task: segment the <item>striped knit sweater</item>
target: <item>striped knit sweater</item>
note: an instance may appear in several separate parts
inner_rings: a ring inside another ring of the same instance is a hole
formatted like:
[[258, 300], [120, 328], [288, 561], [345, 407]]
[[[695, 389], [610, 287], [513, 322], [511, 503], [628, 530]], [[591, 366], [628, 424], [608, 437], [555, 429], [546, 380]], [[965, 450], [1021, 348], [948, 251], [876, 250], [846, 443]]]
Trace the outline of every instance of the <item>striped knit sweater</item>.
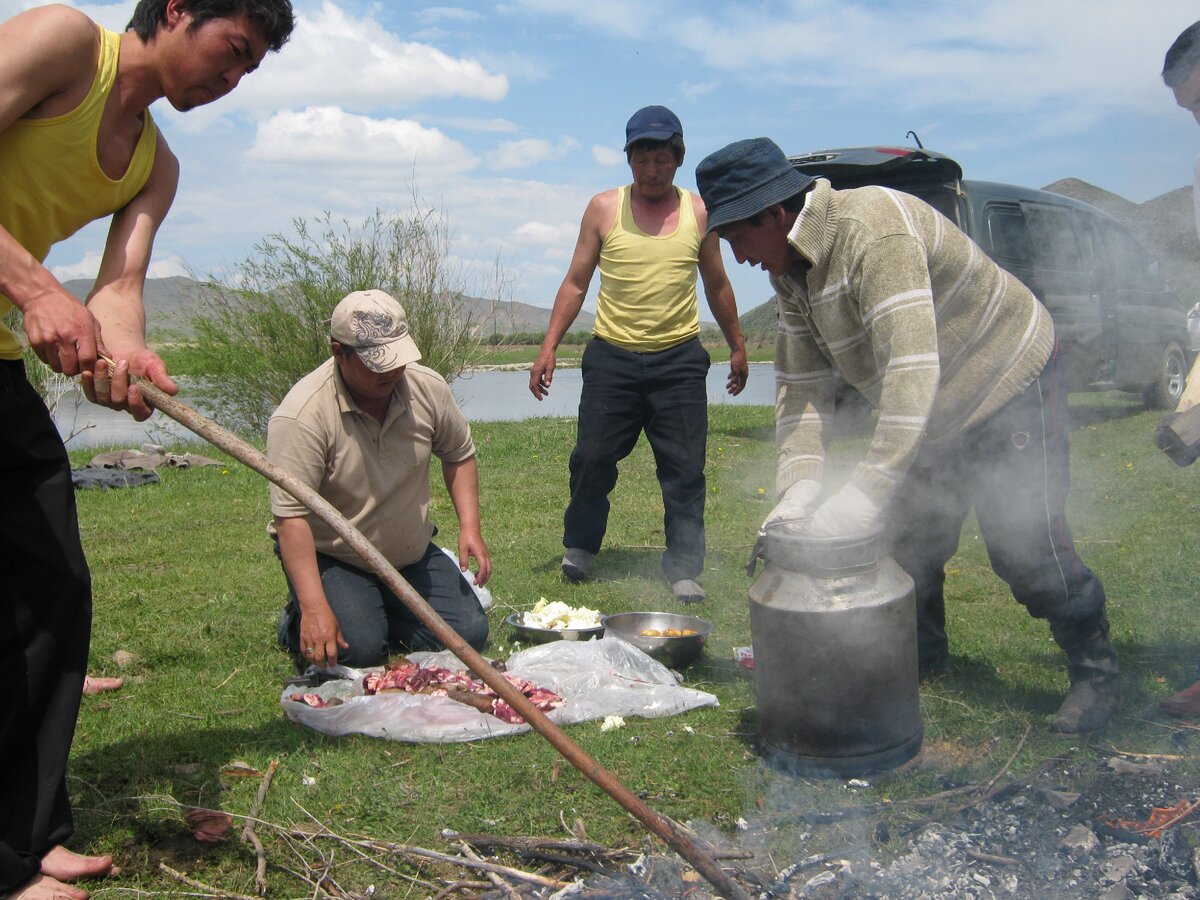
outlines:
[[776, 355], [777, 487], [779, 493], [800, 479], [820, 480], [832, 413], [835, 369], [880, 411], [869, 451], [852, 476], [856, 486], [884, 505], [907, 472], [922, 442], [946, 439], [981, 422], [1030, 385], [1048, 361], [1055, 337], [1050, 314], [1021, 282], [992, 262], [976, 244], [933, 208], [909, 194], [877, 187], [836, 191], [822, 178], [811, 192], [790, 233], [789, 241], [812, 267], [799, 264], [773, 281], [780, 313]]

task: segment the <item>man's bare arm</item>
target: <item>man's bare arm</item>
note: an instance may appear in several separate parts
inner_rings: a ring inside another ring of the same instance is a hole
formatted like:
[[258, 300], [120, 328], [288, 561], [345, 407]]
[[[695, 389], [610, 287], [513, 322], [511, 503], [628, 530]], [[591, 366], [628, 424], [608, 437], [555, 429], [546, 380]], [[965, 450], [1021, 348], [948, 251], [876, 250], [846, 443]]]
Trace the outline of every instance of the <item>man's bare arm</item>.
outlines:
[[557, 293], [546, 335], [531, 372], [529, 388], [538, 401], [548, 394], [556, 362], [556, 349], [578, 315], [598, 263], [603, 236], [610, 230], [615, 220], [617, 190], [602, 193], [593, 197], [584, 213], [576, 246], [566, 275]]
[[[49, 6], [23, 12], [0, 24], [0, 133], [23, 117], [38, 118], [62, 114], [73, 108], [85, 97], [91, 85], [99, 52], [99, 33], [95, 24], [79, 11], [63, 6]], [[36, 354], [54, 369], [72, 375], [94, 367], [99, 336], [95, 320], [26, 248], [0, 225], [0, 290], [24, 313], [26, 333]]]
[[168, 394], [176, 394], [177, 389], [161, 359], [146, 347], [143, 291], [155, 237], [172, 204], [178, 183], [179, 163], [160, 134], [153, 168], [145, 186], [128, 204], [114, 215], [99, 272], [86, 306], [102, 327], [102, 341], [107, 354], [117, 363], [125, 363], [126, 371], [111, 372], [110, 398], [94, 397], [94, 385], [88, 375], [84, 375], [84, 388], [90, 399], [117, 408], [125, 408], [140, 421], [151, 413], [135, 385], [129, 384], [128, 375], [144, 376]]
[[[734, 292], [723, 263], [717, 233], [711, 233], [703, 237], [699, 254], [699, 269], [708, 305], [730, 348], [730, 373], [727, 380], [727, 392], [732, 395], [738, 395], [744, 388], [748, 378], [748, 366], [743, 335], [741, 334]], [[694, 197], [696, 217], [702, 235], [707, 227], [707, 214], [699, 197]]]
[[489, 551], [482, 536], [480, 510], [478, 496], [478, 471], [475, 456], [458, 462], [442, 462], [444, 481], [459, 520], [458, 554], [461, 570], [466, 571], [471, 557], [475, 557], [477, 568], [475, 579], [477, 584], [483, 586], [491, 578], [492, 568]]

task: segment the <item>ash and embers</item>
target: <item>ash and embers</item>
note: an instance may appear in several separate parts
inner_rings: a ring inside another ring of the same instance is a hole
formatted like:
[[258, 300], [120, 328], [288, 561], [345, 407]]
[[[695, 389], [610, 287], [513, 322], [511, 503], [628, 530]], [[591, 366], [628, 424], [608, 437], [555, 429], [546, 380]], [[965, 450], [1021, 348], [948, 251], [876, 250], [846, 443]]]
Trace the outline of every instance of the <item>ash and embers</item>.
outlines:
[[[920, 816], [880, 817], [866, 781], [845, 782], [846, 803], [831, 811], [828, 792], [802, 779], [774, 775], [770, 799], [732, 835], [707, 823], [688, 823], [700, 838], [719, 852], [752, 851], [753, 858], [723, 863], [750, 895], [763, 900], [925, 900], [929, 898], [1052, 900], [1159, 898], [1163, 900], [1200, 900], [1200, 807], [1179, 819], [1178, 813], [1200, 801], [1193, 760], [1131, 760], [1091, 750], [1069, 762], [1045, 767], [1041, 772], [994, 787], [987, 800], [923, 809]], [[630, 874], [647, 887], [644, 892], [594, 876], [560, 896], [713, 898], [712, 889], [678, 860], [655, 857]], [[1154, 817], [1172, 823], [1155, 838], [1129, 830], [1139, 823], [1150, 823], [1155, 809], [1176, 809], [1176, 814]], [[826, 811], [817, 812], [820, 795]]]

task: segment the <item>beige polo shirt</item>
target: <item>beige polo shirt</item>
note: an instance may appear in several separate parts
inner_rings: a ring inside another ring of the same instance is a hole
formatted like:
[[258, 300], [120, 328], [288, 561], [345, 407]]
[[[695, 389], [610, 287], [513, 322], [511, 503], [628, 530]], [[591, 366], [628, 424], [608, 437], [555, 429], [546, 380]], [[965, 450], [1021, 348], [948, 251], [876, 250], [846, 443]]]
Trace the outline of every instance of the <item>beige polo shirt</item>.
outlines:
[[[469, 426], [443, 377], [419, 364], [410, 364], [394, 392], [385, 422], [380, 423], [356, 405], [331, 358], [295, 384], [268, 422], [267, 456], [331, 503], [397, 568], [413, 563], [424, 554], [434, 530], [429, 520], [431, 454], [446, 462], [463, 462], [476, 454]], [[284, 490], [272, 484], [270, 494], [272, 513], [279, 517], [306, 517], [312, 530], [318, 551], [361, 569], [366, 563], [335, 531]], [[274, 534], [273, 522], [267, 532]]]

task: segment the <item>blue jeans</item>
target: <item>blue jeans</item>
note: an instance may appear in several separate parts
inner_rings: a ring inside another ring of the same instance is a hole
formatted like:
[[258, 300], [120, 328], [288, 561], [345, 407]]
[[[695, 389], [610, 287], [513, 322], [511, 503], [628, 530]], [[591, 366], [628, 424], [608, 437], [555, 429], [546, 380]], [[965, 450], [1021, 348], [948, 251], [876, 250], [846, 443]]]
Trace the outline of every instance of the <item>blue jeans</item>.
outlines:
[[[317, 560], [326, 597], [349, 647], [339, 650], [338, 663], [357, 668], [381, 665], [390, 656], [409, 651], [445, 649], [434, 635], [376, 575], [318, 552]], [[471, 587], [456, 564], [434, 544], [430, 543], [423, 557], [416, 562], [398, 569], [402, 576], [465, 641], [477, 650], [482, 649], [488, 638], [488, 620]], [[299, 654], [300, 613], [296, 594], [289, 580], [289, 598], [281, 616], [278, 631], [279, 642], [295, 655]]]
[[594, 337], [583, 354], [583, 385], [577, 423], [577, 442], [569, 461], [571, 498], [564, 515], [564, 546], [598, 553], [605, 535], [610, 507], [608, 496], [618, 480], [617, 463], [631, 453], [643, 429], [653, 453], [664, 506], [665, 551], [661, 563], [668, 582], [696, 578], [702, 571], [705, 550], [704, 519], [707, 422], [707, 375], [711, 358], [697, 338], [656, 353], [634, 353]]
[[89, 649], [92, 611], [91, 580], [80, 539], [69, 461], [61, 439], [41, 398], [27, 381], [21, 361], [0, 361], [0, 510], [0, 657], [7, 663], [3, 698], [0, 702], [0, 897], [38, 873], [43, 855], [72, 835], [74, 827], [66, 783], [66, 769], [78, 712]]
[[1107, 627], [1105, 615], [1106, 596], [1099, 578], [1078, 558], [1064, 510], [1069, 487], [1068, 416], [1066, 384], [1057, 347], [1043, 371], [1029, 387], [982, 424], [947, 442], [922, 448], [890, 510], [894, 559], [914, 579], [917, 605], [919, 655], [923, 666], [943, 665], [948, 651], [944, 599], [945, 565], [957, 549], [964, 518], [973, 507], [993, 568], [1033, 617], [1048, 619], [1059, 645], [1071, 643], [1070, 635]]

